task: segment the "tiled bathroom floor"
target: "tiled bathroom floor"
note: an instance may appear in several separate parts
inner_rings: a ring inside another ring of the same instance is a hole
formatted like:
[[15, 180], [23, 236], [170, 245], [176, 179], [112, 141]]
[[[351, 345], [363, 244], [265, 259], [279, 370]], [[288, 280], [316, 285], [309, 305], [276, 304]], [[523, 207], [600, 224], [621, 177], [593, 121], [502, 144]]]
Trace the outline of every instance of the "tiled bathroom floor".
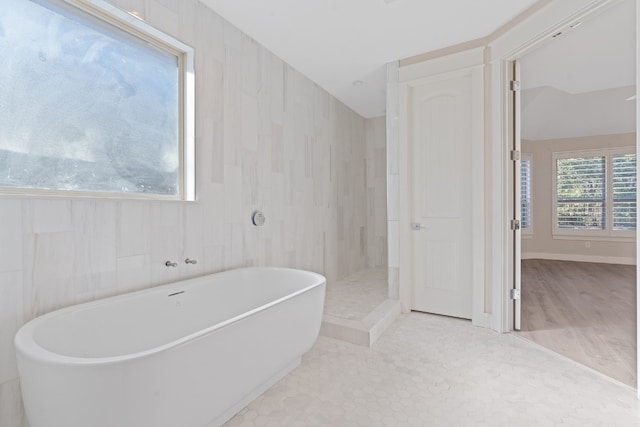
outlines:
[[386, 269], [366, 269], [353, 274], [339, 281], [328, 283], [325, 298], [325, 307], [324, 314], [351, 320], [361, 320], [369, 314], [387, 299], [388, 295], [388, 290], [387, 273]]
[[640, 426], [640, 405], [633, 390], [515, 336], [474, 327], [467, 321], [424, 314], [412, 313], [400, 317], [370, 349], [321, 336], [314, 346], [304, 357], [299, 367], [228, 422], [228, 426], [502, 426]]

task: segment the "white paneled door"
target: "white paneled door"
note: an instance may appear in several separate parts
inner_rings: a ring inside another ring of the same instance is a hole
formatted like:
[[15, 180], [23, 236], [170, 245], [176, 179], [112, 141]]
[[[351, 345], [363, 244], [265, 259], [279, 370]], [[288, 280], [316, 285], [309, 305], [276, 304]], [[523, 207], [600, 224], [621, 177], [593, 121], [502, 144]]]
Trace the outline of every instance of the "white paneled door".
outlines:
[[410, 146], [412, 171], [411, 176], [413, 268], [412, 295], [412, 309], [420, 311], [470, 319], [472, 315], [472, 196], [471, 165], [473, 112], [472, 107], [472, 73], [455, 74], [412, 87], [410, 97]]

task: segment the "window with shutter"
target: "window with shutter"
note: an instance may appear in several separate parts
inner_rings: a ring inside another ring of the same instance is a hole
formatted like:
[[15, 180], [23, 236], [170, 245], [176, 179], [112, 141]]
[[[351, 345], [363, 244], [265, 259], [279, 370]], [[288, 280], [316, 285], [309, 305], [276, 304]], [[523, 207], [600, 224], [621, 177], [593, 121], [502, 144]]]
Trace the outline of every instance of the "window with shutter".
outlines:
[[613, 186], [612, 190], [613, 208], [612, 212], [613, 226], [613, 230], [636, 230], [636, 154], [618, 154], [613, 156], [612, 163]]
[[600, 156], [556, 159], [557, 187], [557, 202], [556, 219], [558, 228], [571, 229], [605, 229], [605, 156]]
[[524, 234], [532, 230], [532, 158], [531, 154], [522, 153], [521, 158], [521, 214], [520, 218], [521, 222], [521, 229]]
[[636, 227], [636, 155], [633, 147], [611, 149], [557, 153], [552, 153], [555, 166], [554, 187], [554, 235], [621, 237], [634, 237]]

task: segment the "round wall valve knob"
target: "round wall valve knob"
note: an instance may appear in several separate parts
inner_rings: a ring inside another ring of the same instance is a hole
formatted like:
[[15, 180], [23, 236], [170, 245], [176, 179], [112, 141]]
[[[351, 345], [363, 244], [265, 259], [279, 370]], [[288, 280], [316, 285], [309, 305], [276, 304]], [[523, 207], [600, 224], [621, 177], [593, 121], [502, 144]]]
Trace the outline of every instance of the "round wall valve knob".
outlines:
[[263, 212], [259, 211], [255, 211], [252, 216], [252, 221], [255, 226], [260, 226], [264, 225], [265, 221], [265, 216]]

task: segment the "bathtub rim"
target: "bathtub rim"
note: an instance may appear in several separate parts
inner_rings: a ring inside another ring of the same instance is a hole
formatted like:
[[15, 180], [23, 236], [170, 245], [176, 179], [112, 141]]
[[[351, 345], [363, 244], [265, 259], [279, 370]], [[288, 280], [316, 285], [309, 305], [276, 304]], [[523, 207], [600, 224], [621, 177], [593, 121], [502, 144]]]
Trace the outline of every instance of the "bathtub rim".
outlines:
[[[318, 273], [300, 269], [277, 267], [245, 267], [217, 272], [130, 292], [120, 294], [83, 303], [76, 304], [51, 311], [35, 318], [26, 323], [19, 329], [14, 338], [15, 351], [27, 359], [37, 362], [44, 362], [51, 365], [74, 366], [90, 366], [107, 365], [149, 357], [167, 350], [178, 347], [186, 343], [227, 327], [267, 309], [273, 307], [297, 296], [308, 292], [318, 287], [326, 285], [326, 277]], [[103, 357], [81, 357], [64, 355], [47, 350], [35, 341], [34, 333], [38, 326], [50, 318], [78, 310], [83, 310], [109, 303], [116, 299], [133, 298], [143, 293], [166, 293], [166, 289], [181, 286], [195, 286], [196, 282], [208, 276], [229, 275], [236, 272], [252, 270], [261, 271], [267, 270], [276, 271], [287, 271], [301, 273], [315, 279], [314, 283], [272, 301], [208, 327], [161, 345], [145, 350], [122, 355]]]

